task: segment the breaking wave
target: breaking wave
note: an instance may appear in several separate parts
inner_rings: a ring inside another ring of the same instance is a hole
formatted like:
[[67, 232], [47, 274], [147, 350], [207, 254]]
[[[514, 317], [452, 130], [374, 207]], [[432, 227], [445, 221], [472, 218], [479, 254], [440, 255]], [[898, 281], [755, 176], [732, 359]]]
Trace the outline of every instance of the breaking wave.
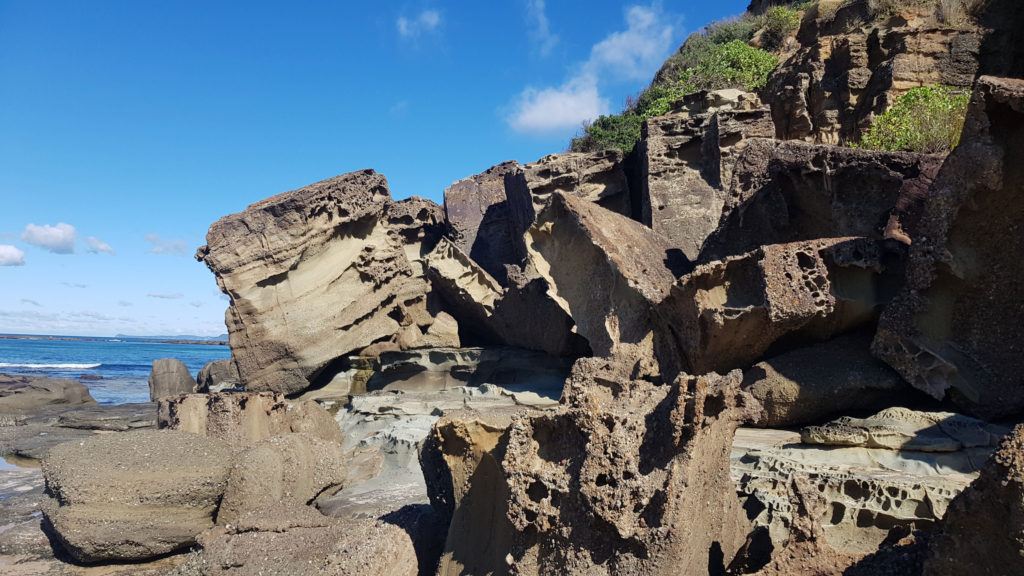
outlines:
[[78, 369], [90, 369], [100, 367], [100, 363], [81, 364], [69, 363], [47, 364], [12, 363], [4, 363], [0, 362], [0, 368], [16, 368], [39, 369], [67, 369], [71, 370]]

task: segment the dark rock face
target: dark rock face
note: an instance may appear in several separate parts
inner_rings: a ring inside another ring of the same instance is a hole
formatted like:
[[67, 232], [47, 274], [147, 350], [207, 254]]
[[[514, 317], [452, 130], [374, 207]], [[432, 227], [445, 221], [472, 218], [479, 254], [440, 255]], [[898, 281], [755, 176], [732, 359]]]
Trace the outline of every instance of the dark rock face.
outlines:
[[229, 388], [236, 388], [241, 386], [240, 376], [233, 360], [229, 358], [210, 362], [203, 366], [197, 376], [197, 392], [214, 392]]
[[988, 461], [980, 476], [950, 504], [939, 535], [932, 542], [930, 558], [926, 560], [924, 574], [931, 576], [949, 576], [965, 574], [1018, 576], [1024, 574], [1024, 546], [1019, 532], [1024, 524], [1024, 426], [1018, 425], [1002, 442], [1000, 447]]
[[150, 400], [155, 401], [165, 397], [196, 392], [198, 384], [182, 361], [170, 358], [155, 360], [148, 380], [150, 392]]
[[1024, 406], [1024, 349], [1018, 334], [1024, 322], [1024, 288], [1018, 266], [1007, 263], [1007, 256], [1024, 249], [1024, 237], [1016, 232], [1024, 223], [1024, 208], [1019, 199], [1024, 191], [1024, 165], [1017, 160], [1024, 156], [1024, 81], [984, 77], [978, 81], [960, 146], [951, 154], [940, 171], [923, 206], [912, 241], [904, 289], [882, 315], [873, 348], [876, 355], [897, 370], [911, 385], [939, 399], [948, 398], [963, 411], [989, 419], [1018, 413]]
[[982, 36], [976, 28], [968, 27], [961, 29], [937, 26], [934, 8], [901, 11], [902, 25], [881, 23], [874, 16], [867, 0], [846, 3], [829, 14], [805, 20], [798, 37], [803, 46], [773, 73], [766, 88], [766, 99], [771, 105], [777, 138], [786, 140], [797, 139], [832, 144], [858, 140], [875, 115], [883, 112], [892, 105], [897, 97], [913, 87], [937, 83], [968, 88], [978, 70]]
[[732, 181], [717, 228], [701, 248], [700, 262], [708, 262], [754, 250], [760, 245], [826, 238], [858, 236], [876, 239], [888, 238], [904, 244], [914, 224], [913, 217], [920, 212], [918, 207], [944, 160], [943, 156], [873, 151], [762, 139], [749, 140], [736, 162]]
[[728, 472], [729, 445], [739, 421], [752, 415], [757, 403], [739, 390], [740, 374], [682, 377], [667, 387], [627, 379], [631, 368], [596, 359], [578, 360], [558, 412], [514, 416], [507, 430], [473, 422], [450, 422], [438, 429], [432, 458], [425, 450], [424, 463], [443, 461], [450, 475], [427, 474], [439, 513], [453, 517], [450, 533], [476, 536], [450, 541], [439, 574], [479, 573], [544, 574], [718, 574], [730, 562], [749, 530]]
[[376, 342], [401, 342], [407, 347], [419, 347], [439, 311], [418, 259], [432, 249], [442, 233], [442, 213], [434, 203], [417, 198], [393, 203], [384, 177], [369, 170], [344, 175], [258, 202], [241, 213], [227, 216], [210, 227], [206, 245], [196, 254], [217, 276], [219, 285], [233, 300], [226, 317], [234, 362], [247, 389], [295, 393], [343, 368], [336, 362]]
[[685, 108], [680, 112], [650, 119], [645, 122], [640, 144], [642, 221], [673, 244], [691, 261], [696, 260], [705, 239], [714, 229], [721, 215], [726, 195], [723, 191], [723, 182], [729, 183], [735, 156], [746, 138], [772, 136], [773, 128], [768, 111], [754, 95], [732, 89], [690, 96]]
[[909, 388], [896, 373], [870, 354], [871, 333], [857, 333], [838, 337], [826, 342], [794, 350], [759, 362], [744, 372], [743, 388], [759, 401], [764, 409], [756, 424], [763, 427], [785, 427], [818, 422], [833, 414], [842, 414], [894, 404]]
[[699, 266], [671, 287], [671, 296], [660, 305], [661, 314], [669, 323], [685, 357], [688, 373], [704, 373], [746, 366], [758, 360], [776, 342], [785, 337], [792, 341], [820, 340], [874, 321], [882, 301], [877, 277], [881, 269], [881, 251], [877, 242], [862, 238], [833, 238], [823, 240], [764, 246], [750, 253]]
[[78, 382], [66, 379], [38, 378], [24, 376], [0, 374], [0, 414], [24, 414], [48, 406], [95, 405], [96, 401], [91, 397], [88, 387]]
[[[449, 228], [448, 232], [454, 243], [501, 284], [505, 284], [506, 279], [505, 264], [520, 264], [525, 256], [525, 249], [522, 243], [522, 235], [532, 218], [532, 207], [526, 187], [523, 171], [517, 162], [510, 161], [495, 166], [480, 174], [456, 182], [444, 192], [444, 204], [445, 218]], [[514, 190], [521, 192], [515, 195]]]

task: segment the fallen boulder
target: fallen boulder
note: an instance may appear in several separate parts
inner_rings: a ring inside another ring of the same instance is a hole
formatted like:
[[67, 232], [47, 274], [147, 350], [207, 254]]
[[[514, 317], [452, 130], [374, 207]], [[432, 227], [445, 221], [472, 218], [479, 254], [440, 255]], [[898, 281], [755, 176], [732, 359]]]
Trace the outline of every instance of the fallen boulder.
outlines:
[[150, 395], [150, 400], [154, 402], [165, 397], [197, 392], [197, 384], [185, 364], [179, 360], [171, 358], [155, 359], [148, 380]]
[[44, 461], [43, 469], [48, 495], [43, 510], [59, 541], [73, 558], [82, 562], [127, 561], [143, 560], [185, 549], [195, 544], [197, 535], [214, 525], [214, 515], [226, 485], [231, 463], [231, 451], [224, 441], [171, 430], [143, 430], [119, 434], [101, 435], [53, 447]]
[[242, 386], [240, 376], [233, 360], [229, 358], [206, 363], [197, 375], [197, 392], [207, 393], [212, 392], [217, 392], [231, 388], [239, 388]]
[[67, 379], [38, 378], [26, 376], [0, 374], [0, 414], [25, 414], [47, 406], [60, 405], [95, 405], [96, 401], [91, 397], [88, 387], [83, 384]]
[[628, 217], [633, 215], [633, 200], [626, 176], [623, 153], [618, 150], [610, 149], [597, 152], [553, 154], [523, 166], [526, 182], [532, 197], [535, 212], [541, 211], [553, 192], [560, 192], [596, 203], [604, 208]]

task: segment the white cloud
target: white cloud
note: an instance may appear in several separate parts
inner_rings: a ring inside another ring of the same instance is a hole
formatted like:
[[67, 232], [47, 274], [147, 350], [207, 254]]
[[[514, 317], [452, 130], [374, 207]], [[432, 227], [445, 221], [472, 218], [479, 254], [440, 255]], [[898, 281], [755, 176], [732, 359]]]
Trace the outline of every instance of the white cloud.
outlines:
[[60, 284], [71, 288], [84, 289], [88, 287], [88, 285], [86, 284], [81, 283], [61, 282]]
[[672, 28], [656, 3], [650, 7], [632, 6], [625, 12], [626, 30], [612, 33], [592, 47], [588, 60], [581, 64], [573, 75], [559, 87], [527, 88], [519, 96], [507, 121], [514, 130], [525, 133], [543, 133], [576, 127], [609, 111], [608, 101], [599, 94], [602, 82], [646, 79], [651, 77], [672, 49]]
[[42, 306], [38, 301], [32, 299], [22, 298], [20, 303], [27, 304], [37, 307], [41, 307]]
[[123, 300], [119, 300], [118, 302], [118, 306], [125, 307], [129, 307], [133, 306], [133, 303], [129, 301]]
[[399, 33], [402, 37], [409, 38], [415, 38], [425, 33], [430, 33], [435, 31], [441, 26], [441, 14], [436, 10], [425, 10], [412, 19], [403, 16], [398, 18], [396, 22], [396, 26]]
[[179, 299], [183, 298], [183, 294], [179, 293], [163, 293], [151, 292], [146, 295], [149, 297], [161, 299]]
[[46, 225], [38, 226], [33, 223], [28, 224], [20, 236], [23, 241], [59, 254], [68, 254], [73, 253], [77, 234], [75, 227], [63, 222], [61, 222], [54, 226]]
[[0, 266], [21, 266], [25, 264], [24, 259], [24, 252], [13, 245], [0, 245]]
[[191, 307], [192, 306], [198, 308], [203, 306], [203, 302], [199, 301], [194, 301], [190, 302]]
[[185, 255], [189, 254], [189, 245], [184, 240], [176, 238], [165, 240], [161, 238], [158, 234], [146, 234], [145, 241], [155, 246], [148, 252], [152, 254], [162, 254]]
[[571, 80], [560, 88], [548, 88], [541, 90], [527, 88], [520, 96], [516, 111], [510, 122], [514, 129], [521, 132], [540, 133], [578, 127], [584, 122], [608, 112], [609, 104], [607, 100], [600, 97], [596, 80], [593, 76], [583, 76]]
[[88, 236], [85, 241], [90, 245], [89, 253], [107, 253], [112, 255], [116, 253], [113, 248], [101, 240], [92, 236]]
[[550, 31], [550, 24], [546, 14], [546, 5], [545, 0], [528, 0], [526, 5], [527, 19], [530, 29], [529, 33], [538, 53], [542, 56], [548, 56], [559, 40], [558, 36], [554, 34]]

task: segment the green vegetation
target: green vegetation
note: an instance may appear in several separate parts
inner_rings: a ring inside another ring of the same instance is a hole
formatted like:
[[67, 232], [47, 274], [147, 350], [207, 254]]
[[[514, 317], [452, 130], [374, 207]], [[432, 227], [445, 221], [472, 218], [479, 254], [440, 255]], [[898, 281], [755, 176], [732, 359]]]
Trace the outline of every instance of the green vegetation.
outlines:
[[800, 12], [796, 9], [785, 6], [774, 6], [768, 10], [765, 16], [765, 30], [763, 36], [765, 45], [773, 48], [781, 46], [785, 38], [792, 32], [799, 28], [801, 20]]
[[935, 85], [915, 88], [898, 98], [892, 107], [874, 120], [869, 130], [855, 147], [880, 150], [921, 152], [926, 153], [946, 153], [956, 147], [962, 130], [970, 97], [968, 93], [948, 87]]
[[[709, 43], [703, 55], [694, 65], [686, 68], [673, 79], [654, 83], [634, 101], [627, 103], [626, 109], [619, 115], [602, 116], [583, 128], [584, 133], [573, 140], [570, 149], [577, 152], [585, 152], [613, 148], [619, 149], [628, 154], [640, 139], [642, 122], [648, 118], [669, 113], [673, 102], [687, 95], [703, 90], [712, 90], [735, 87], [753, 90], [763, 88], [771, 71], [778, 65], [777, 59], [771, 53], [748, 46], [743, 39], [736, 39], [720, 44]], [[692, 36], [677, 55], [684, 53], [686, 46], [691, 44]]]

